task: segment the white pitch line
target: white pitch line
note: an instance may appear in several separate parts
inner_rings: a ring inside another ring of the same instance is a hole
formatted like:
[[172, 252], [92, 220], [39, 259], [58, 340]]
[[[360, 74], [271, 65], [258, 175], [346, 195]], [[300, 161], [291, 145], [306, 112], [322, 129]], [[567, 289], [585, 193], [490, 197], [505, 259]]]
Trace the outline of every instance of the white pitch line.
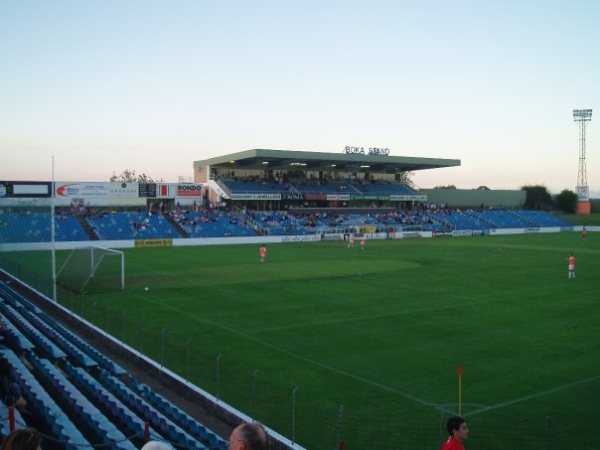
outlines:
[[[463, 402], [462, 405], [463, 407], [468, 406], [472, 406], [482, 408], [488, 407], [485, 405], [477, 403], [467, 402]], [[457, 411], [458, 409], [458, 403], [450, 403], [446, 404], [440, 404], [439, 406], [446, 408], [456, 408]]]
[[435, 311], [439, 310], [459, 308], [489, 303], [492, 300], [481, 300], [472, 302], [445, 304], [421, 308], [407, 309], [393, 313], [377, 314], [368, 315], [335, 319], [301, 323], [288, 325], [284, 325], [276, 327], [261, 328], [256, 332], [285, 331], [290, 329], [316, 326], [327, 325], [357, 321], [376, 319], [392, 317], [423, 312]]
[[[341, 369], [336, 368], [318, 361], [302, 356], [244, 333], [238, 330], [204, 319], [194, 317], [195, 320], [202, 322], [227, 331], [282, 353], [313, 365], [364, 383], [399, 395], [409, 400], [428, 407], [451, 414], [455, 413], [438, 404], [430, 402], [390, 386], [380, 383]], [[180, 309], [169, 305], [161, 304], [165, 307], [183, 313]]]
[[471, 416], [485, 412], [497, 409], [526, 401], [561, 391], [568, 389], [572, 387], [580, 385], [589, 383], [595, 381], [600, 380], [600, 375], [591, 377], [567, 384], [549, 390], [538, 392], [538, 393], [526, 396], [501, 403], [476, 410], [464, 415], [467, 416]]

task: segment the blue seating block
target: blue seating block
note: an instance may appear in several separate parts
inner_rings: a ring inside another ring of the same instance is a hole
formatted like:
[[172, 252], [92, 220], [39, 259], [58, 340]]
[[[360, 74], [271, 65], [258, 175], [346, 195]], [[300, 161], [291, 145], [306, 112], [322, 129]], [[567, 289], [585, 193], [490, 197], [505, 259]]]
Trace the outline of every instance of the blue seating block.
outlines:
[[12, 307], [4, 302], [0, 302], [0, 309], [10, 321], [32, 341], [35, 345], [44, 350], [49, 357], [55, 359], [61, 359], [66, 357], [66, 354], [56, 345], [40, 332], [28, 321]]
[[9, 341], [14, 344], [14, 346], [23, 351], [29, 351], [35, 348], [34, 344], [22, 334], [20, 330], [16, 328], [13, 324], [6, 320], [2, 320], [3, 327], [6, 331], [6, 336]]
[[30, 405], [32, 409], [39, 413], [44, 423], [52, 430], [52, 434], [59, 440], [63, 442], [66, 450], [80, 450], [81, 446], [91, 446], [88, 442], [66, 415], [61, 412], [61, 408], [56, 404], [52, 398], [40, 384], [25, 365], [11, 350], [5, 349], [0, 349], [0, 355], [9, 361], [13, 368], [19, 383], [22, 388], [23, 395]]
[[81, 338], [45, 314], [43, 313], [39, 316], [51, 327], [71, 342], [75, 346], [87, 354], [101, 366], [106, 369], [111, 373], [115, 375], [122, 375], [127, 373], [127, 371], [104, 355]]
[[79, 364], [85, 367], [91, 367], [96, 366], [99, 364], [76, 347], [70, 342], [48, 325], [48, 322], [55, 322], [46, 315], [46, 322], [34, 314], [30, 314], [26, 317], [32, 325], [36, 326], [38, 330], [43, 331], [45, 335], [53, 340], [60, 348], [66, 352], [66, 354]]
[[40, 359], [31, 354], [30, 360], [42, 376], [60, 393], [80, 419], [84, 421], [89, 428], [94, 431], [99, 441], [104, 442], [109, 441], [113, 444], [106, 447], [116, 450], [137, 450], [136, 446], [128, 440], [118, 428], [99, 411], [97, 407], [90, 402], [64, 375], [61, 371], [48, 360]]
[[145, 420], [150, 422], [151, 426], [157, 429], [171, 441], [185, 447], [200, 450], [206, 450], [207, 446], [204, 445], [191, 435], [162, 414], [138, 395], [130, 389], [120, 380], [111, 375], [103, 369], [100, 373], [100, 379], [101, 383], [114, 393], [120, 400], [134, 411]]
[[159, 394], [154, 391], [148, 386], [140, 383], [137, 387], [140, 395], [161, 412], [171, 419], [183, 429], [197, 438], [209, 447], [227, 449], [227, 442], [219, 437], [217, 435]]
[[[145, 425], [144, 421], [139, 417], [111, 393], [98, 383], [91, 375], [81, 368], [66, 364], [65, 369], [68, 374], [75, 385], [93, 399], [105, 407], [114, 416], [118, 418], [119, 422], [125, 426], [131, 433], [143, 433]], [[154, 430], [151, 430], [151, 438], [155, 440], [164, 440], [166, 439]]]

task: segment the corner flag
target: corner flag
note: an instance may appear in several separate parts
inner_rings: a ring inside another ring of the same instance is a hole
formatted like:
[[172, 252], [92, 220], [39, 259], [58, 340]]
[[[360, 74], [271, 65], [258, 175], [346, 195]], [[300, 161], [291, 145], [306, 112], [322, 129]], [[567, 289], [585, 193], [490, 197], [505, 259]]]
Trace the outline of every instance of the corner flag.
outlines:
[[457, 369], [458, 375], [458, 415], [461, 416], [462, 404], [462, 384], [463, 366], [459, 365]]

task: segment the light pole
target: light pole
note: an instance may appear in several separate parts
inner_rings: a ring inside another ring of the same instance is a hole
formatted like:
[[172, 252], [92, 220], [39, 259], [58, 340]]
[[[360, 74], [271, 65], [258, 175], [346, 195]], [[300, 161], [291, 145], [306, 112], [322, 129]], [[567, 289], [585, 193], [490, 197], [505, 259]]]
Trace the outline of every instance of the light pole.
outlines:
[[586, 154], [586, 123], [591, 121], [592, 109], [577, 109], [573, 111], [573, 117], [575, 122], [578, 123], [580, 131], [579, 148], [579, 159], [577, 183], [576, 189], [578, 198], [578, 200], [587, 202], [589, 199], [589, 188], [587, 183], [586, 160], [585, 162]]

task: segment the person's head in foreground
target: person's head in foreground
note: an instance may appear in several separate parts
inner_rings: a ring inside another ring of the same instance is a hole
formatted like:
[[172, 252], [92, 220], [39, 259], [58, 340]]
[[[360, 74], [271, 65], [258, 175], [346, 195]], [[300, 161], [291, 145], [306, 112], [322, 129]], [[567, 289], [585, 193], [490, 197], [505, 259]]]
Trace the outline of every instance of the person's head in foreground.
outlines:
[[243, 423], [235, 428], [232, 432], [230, 437], [228, 446], [229, 450], [267, 450], [267, 435], [263, 426], [257, 423]]
[[450, 437], [458, 440], [462, 443], [468, 438], [469, 430], [467, 424], [463, 418], [459, 416], [455, 416], [448, 419], [447, 425], [447, 429]]
[[142, 448], [141, 450], [173, 450], [173, 447], [169, 444], [165, 442], [157, 441], [148, 441]]
[[14, 431], [7, 435], [2, 442], [1, 450], [40, 450], [42, 439], [39, 433], [33, 428], [23, 428]]

